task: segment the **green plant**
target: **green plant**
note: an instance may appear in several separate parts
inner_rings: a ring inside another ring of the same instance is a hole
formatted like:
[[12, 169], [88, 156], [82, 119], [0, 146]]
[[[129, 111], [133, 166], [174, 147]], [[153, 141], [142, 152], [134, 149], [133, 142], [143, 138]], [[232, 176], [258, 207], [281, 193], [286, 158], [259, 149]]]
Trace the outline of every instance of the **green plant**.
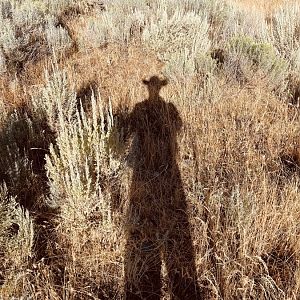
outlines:
[[240, 75], [243, 76], [249, 72], [249, 76], [251, 73], [251, 69], [255, 72], [259, 71], [263, 72], [263, 76], [265, 77], [272, 88], [278, 88], [284, 81], [287, 75], [288, 63], [283, 58], [279, 57], [275, 50], [271, 44], [258, 41], [248, 36], [238, 35], [228, 41], [227, 48], [229, 58], [228, 59], [228, 65], [236, 65], [240, 70]]

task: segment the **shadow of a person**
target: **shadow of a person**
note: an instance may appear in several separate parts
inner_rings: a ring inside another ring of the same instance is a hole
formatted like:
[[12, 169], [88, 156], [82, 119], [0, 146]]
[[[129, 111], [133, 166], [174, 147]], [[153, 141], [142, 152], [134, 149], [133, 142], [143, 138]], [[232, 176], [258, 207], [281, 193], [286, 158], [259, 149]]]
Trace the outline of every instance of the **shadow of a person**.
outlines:
[[167, 277], [168, 292], [172, 299], [201, 299], [197, 279], [194, 254], [187, 211], [187, 205], [179, 168], [176, 161], [177, 145], [176, 136], [182, 125], [182, 121], [176, 108], [172, 103], [165, 102], [159, 95], [160, 89], [167, 84], [167, 80], [161, 80], [154, 75], [149, 81], [144, 80], [143, 83], [148, 86], [149, 95], [148, 99], [137, 104], [128, 118], [129, 128], [129, 133], [134, 134], [134, 139], [131, 151], [131, 166], [133, 170], [133, 176], [130, 191], [130, 199], [126, 219], [127, 224], [126, 228], [127, 238], [125, 253], [125, 299], [160, 299], [162, 295], [162, 280], [161, 276], [162, 260], [165, 262]]

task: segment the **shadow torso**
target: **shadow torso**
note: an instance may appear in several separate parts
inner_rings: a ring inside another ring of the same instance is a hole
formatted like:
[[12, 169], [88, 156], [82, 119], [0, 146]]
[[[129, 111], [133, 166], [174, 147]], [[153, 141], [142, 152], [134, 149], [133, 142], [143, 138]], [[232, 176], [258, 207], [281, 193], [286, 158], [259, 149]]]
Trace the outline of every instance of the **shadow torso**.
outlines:
[[154, 100], [146, 100], [136, 105], [130, 117], [130, 126], [131, 130], [135, 135], [131, 155], [133, 158], [132, 166], [134, 170], [135, 175], [139, 175], [141, 180], [145, 176], [151, 176], [150, 173], [154, 174], [162, 174], [167, 171], [169, 171], [176, 166], [176, 156], [177, 148], [176, 135], [181, 126], [181, 120], [175, 106], [171, 103], [167, 103], [159, 97]]
[[178, 112], [173, 104], [164, 101], [159, 97], [154, 100], [146, 100], [136, 105], [130, 117], [130, 122], [131, 132], [135, 134], [134, 140], [130, 155], [132, 160], [133, 174], [130, 195], [129, 219], [131, 224], [128, 227], [138, 228], [142, 228], [143, 233], [150, 236], [158, 232], [164, 232], [168, 230], [181, 218], [182, 210], [186, 209], [185, 197], [179, 169], [176, 161], [177, 147], [176, 136], [182, 125]]

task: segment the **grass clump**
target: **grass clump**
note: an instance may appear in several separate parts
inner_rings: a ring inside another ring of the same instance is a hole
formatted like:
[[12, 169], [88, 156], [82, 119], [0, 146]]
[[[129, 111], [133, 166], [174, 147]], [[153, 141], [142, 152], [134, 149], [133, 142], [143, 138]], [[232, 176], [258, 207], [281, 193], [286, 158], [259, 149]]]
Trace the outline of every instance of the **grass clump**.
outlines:
[[2, 291], [7, 294], [14, 293], [19, 289], [25, 296], [28, 291], [20, 290], [23, 284], [24, 278], [28, 272], [28, 266], [31, 260], [33, 252], [34, 237], [33, 222], [27, 210], [25, 210], [18, 204], [14, 198], [10, 197], [7, 189], [5, 185], [2, 185], [0, 191], [0, 237], [1, 244], [0, 248], [1, 258], [0, 260], [1, 264], [1, 271], [0, 276]]
[[239, 80], [250, 80], [245, 77], [246, 74], [253, 76], [253, 73], [262, 72], [261, 76], [266, 78], [271, 89], [275, 89], [280, 87], [284, 81], [288, 68], [288, 63], [283, 58], [279, 57], [271, 43], [259, 42], [248, 36], [236, 36], [230, 40], [227, 47], [229, 55], [229, 63], [236, 67], [236, 75]]

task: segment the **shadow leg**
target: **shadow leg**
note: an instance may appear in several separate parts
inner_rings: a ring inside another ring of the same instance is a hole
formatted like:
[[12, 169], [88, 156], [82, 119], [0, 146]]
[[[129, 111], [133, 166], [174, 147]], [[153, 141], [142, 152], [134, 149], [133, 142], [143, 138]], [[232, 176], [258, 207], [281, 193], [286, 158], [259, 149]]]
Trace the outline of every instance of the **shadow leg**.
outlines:
[[128, 300], [144, 299], [151, 300], [159, 300], [161, 297], [161, 263], [160, 250], [154, 242], [148, 239], [139, 239], [137, 235], [132, 238], [128, 239], [125, 257], [125, 299]]
[[197, 277], [193, 247], [188, 225], [187, 220], [179, 220], [178, 223], [169, 236], [164, 253], [169, 283], [169, 289], [172, 300], [191, 300], [189, 299], [197, 300], [203, 299], [197, 282]]

